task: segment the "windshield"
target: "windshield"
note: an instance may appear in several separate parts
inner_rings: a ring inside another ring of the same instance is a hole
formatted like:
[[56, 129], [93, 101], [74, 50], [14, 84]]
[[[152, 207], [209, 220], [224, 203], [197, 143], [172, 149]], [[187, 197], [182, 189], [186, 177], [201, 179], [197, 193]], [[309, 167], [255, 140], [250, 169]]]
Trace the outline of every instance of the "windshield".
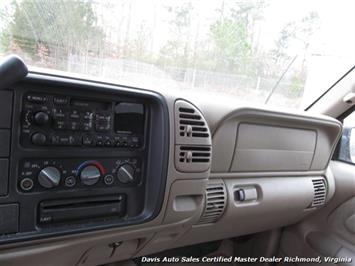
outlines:
[[211, 1], [193, 0], [107, 1], [91, 1], [1, 0], [0, 5], [0, 56], [15, 53], [21, 56], [30, 66], [88, 75], [104, 79], [114, 79], [117, 83], [151, 89], [175, 89], [205, 93], [225, 94], [236, 99], [251, 103], [298, 108], [303, 108], [312, 102], [335, 82], [343, 74], [353, 66], [355, 61], [355, 36], [354, 32], [355, 18], [355, 1], [296, 0], [242, 1], [215, 0]]

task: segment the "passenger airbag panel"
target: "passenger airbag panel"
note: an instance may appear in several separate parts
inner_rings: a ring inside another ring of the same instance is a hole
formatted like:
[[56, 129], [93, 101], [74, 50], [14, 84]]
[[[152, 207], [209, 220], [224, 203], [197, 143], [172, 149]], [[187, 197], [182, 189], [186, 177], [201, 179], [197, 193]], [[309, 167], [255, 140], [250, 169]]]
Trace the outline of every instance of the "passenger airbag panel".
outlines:
[[310, 168], [315, 149], [316, 139], [316, 132], [311, 130], [297, 129], [273, 126], [269, 126], [253, 124], [241, 123], [238, 129], [238, 134], [236, 148], [231, 170], [234, 171], [258, 171], [281, 170], [307, 170]]

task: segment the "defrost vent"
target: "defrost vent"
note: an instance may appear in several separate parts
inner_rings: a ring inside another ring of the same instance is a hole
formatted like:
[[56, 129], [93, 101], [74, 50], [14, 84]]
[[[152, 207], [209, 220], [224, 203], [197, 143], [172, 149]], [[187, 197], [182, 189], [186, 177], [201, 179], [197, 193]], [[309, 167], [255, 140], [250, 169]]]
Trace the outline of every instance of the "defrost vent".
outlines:
[[190, 103], [182, 100], [177, 100], [175, 103], [175, 165], [177, 170], [183, 172], [205, 172], [209, 170], [211, 165], [212, 146], [211, 135], [207, 122], [200, 110]]
[[218, 221], [223, 214], [226, 206], [227, 200], [226, 190], [225, 185], [223, 181], [218, 179], [219, 180], [210, 180], [207, 185], [206, 192], [206, 203], [204, 211], [200, 219], [199, 224], [214, 223]]
[[327, 191], [326, 183], [325, 179], [321, 178], [316, 178], [318, 179], [312, 179], [312, 181], [314, 189], [314, 196], [312, 204], [310, 205], [311, 209], [312, 207], [316, 207], [324, 205], [326, 201], [326, 197]]

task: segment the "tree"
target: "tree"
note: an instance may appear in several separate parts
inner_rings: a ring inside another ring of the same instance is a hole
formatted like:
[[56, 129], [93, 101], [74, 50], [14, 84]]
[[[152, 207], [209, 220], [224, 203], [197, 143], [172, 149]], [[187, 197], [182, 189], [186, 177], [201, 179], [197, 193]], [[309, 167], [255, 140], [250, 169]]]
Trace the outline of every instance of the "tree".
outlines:
[[[289, 96], [295, 97], [299, 97], [302, 95], [306, 78], [306, 74], [305, 63], [309, 46], [312, 36], [319, 26], [319, 15], [315, 12], [310, 12], [308, 15], [297, 21], [288, 22], [281, 30], [278, 38], [275, 42], [276, 48], [271, 51], [274, 63], [273, 68], [274, 75], [278, 75], [291, 61], [302, 53], [302, 59], [301, 64], [294, 68], [294, 71], [289, 73], [291, 85], [288, 89]], [[296, 55], [294, 51], [298, 51]]]
[[104, 37], [103, 31], [96, 25], [97, 20], [90, 1], [68, 1], [24, 0], [18, 3], [13, 1], [14, 10], [13, 19], [8, 24], [4, 32], [9, 36], [11, 42], [15, 44], [32, 57], [35, 58], [46, 56], [54, 58], [67, 57], [70, 55], [77, 54], [87, 55], [93, 53], [98, 54]]
[[163, 58], [162, 59], [163, 61], [167, 61], [171, 64], [174, 64], [179, 66], [186, 67], [189, 63], [190, 56], [189, 52], [190, 36], [190, 28], [193, 8], [191, 2], [185, 2], [185, 3], [176, 7], [167, 7], [168, 12], [173, 15], [173, 19], [171, 19], [169, 23], [172, 34], [173, 35], [162, 48], [160, 52]]
[[310, 39], [316, 30], [319, 26], [319, 15], [315, 12], [311, 12], [299, 21], [292, 21], [287, 23], [281, 30], [278, 38], [275, 42], [275, 48], [271, 52], [274, 57], [274, 60], [277, 65], [281, 64], [285, 61], [288, 61], [290, 58], [288, 50], [291, 46], [295, 46], [298, 45], [300, 49], [303, 53], [303, 62], [305, 59], [306, 53], [308, 49], [310, 43]]
[[239, 1], [234, 3], [231, 7], [226, 7], [223, 1], [221, 8], [216, 11], [219, 13], [218, 19], [210, 26], [210, 37], [214, 44], [214, 54], [216, 64], [215, 68], [230, 72], [236, 72], [245, 74], [249, 72], [250, 68], [251, 59], [256, 55], [257, 49], [253, 49], [253, 46], [257, 47], [254, 38], [255, 32], [254, 27], [256, 22], [262, 18], [264, 4], [252, 2]]

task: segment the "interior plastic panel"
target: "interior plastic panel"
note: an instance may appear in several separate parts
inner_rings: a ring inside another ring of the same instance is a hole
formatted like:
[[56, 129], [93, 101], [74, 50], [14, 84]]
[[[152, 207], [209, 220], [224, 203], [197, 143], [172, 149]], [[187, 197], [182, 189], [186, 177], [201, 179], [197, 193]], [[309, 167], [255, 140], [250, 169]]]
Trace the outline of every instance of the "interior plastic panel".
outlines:
[[307, 170], [310, 168], [315, 149], [316, 139], [316, 132], [312, 130], [295, 129], [283, 127], [262, 125], [242, 123], [239, 125], [234, 160], [232, 161], [231, 172], [242, 171], [257, 171], [288, 170]]
[[215, 130], [213, 136], [213, 143], [212, 172], [216, 173], [237, 172], [278, 171], [300, 171], [325, 170], [327, 166], [338, 139], [339, 139], [342, 127], [338, 121], [321, 117], [310, 116], [304, 113], [300, 114], [292, 114], [247, 108], [241, 108], [228, 116], [221, 122]]
[[[297, 224], [289, 227], [284, 230], [281, 240], [280, 250], [280, 254], [284, 256], [292, 256], [296, 255], [304, 257], [308, 256], [317, 257], [315, 256], [345, 257], [352, 258], [352, 263], [343, 264], [339, 263], [338, 265], [354, 265], [355, 253], [354, 247], [355, 245], [355, 233], [353, 224], [355, 212], [355, 176], [354, 172], [355, 166], [351, 164], [338, 161], [331, 161], [330, 166], [327, 176], [328, 183], [333, 183], [332, 187], [337, 189], [333, 193], [332, 198], [329, 203], [311, 216]], [[307, 265], [305, 264], [297, 264], [300, 265]]]
[[[219, 221], [214, 224], [196, 225], [178, 241], [173, 245], [178, 246], [187, 245], [198, 242], [204, 242], [233, 237], [251, 233], [259, 232], [276, 227], [294, 223], [303, 218], [313, 210], [306, 210], [313, 199], [313, 185], [310, 177], [285, 177], [281, 178], [261, 178], [239, 179], [224, 179], [227, 189], [228, 203], [224, 214]], [[257, 192], [257, 196], [251, 199], [243, 202], [236, 201], [234, 192], [240, 188], [255, 188]]]
[[[28, 241], [21, 243], [11, 243], [0, 246], [0, 264], [53, 265], [91, 265], [107, 263], [127, 258], [150, 254], [175, 247], [244, 235], [295, 223], [304, 218], [316, 209], [309, 209], [314, 193], [312, 178], [316, 176], [326, 176], [328, 184], [328, 201], [334, 193], [334, 182], [326, 174], [326, 168], [336, 142], [340, 136], [341, 126], [338, 122], [330, 118], [250, 108], [227, 107], [218, 102], [218, 109], [192, 101], [201, 115], [205, 116], [212, 133], [212, 175], [209, 167], [197, 171], [184, 172], [178, 170], [174, 161], [176, 154], [176, 101], [182, 97], [168, 91], [161, 94], [166, 102], [169, 121], [169, 130], [165, 132], [169, 142], [167, 154], [168, 161], [165, 188], [162, 192], [162, 201], [160, 210], [153, 219], [131, 225], [70, 235], [66, 235]], [[216, 223], [198, 225], [206, 203], [206, 188], [208, 181], [216, 178], [222, 180], [226, 184], [227, 203], [222, 216]], [[143, 90], [81, 80], [44, 76], [33, 74], [35, 80], [48, 79], [56, 83], [74, 84], [95, 93], [104, 86], [112, 95], [122, 90], [141, 93], [148, 92]], [[242, 202], [235, 197], [235, 192], [241, 188], [245, 190], [246, 199]], [[147, 161], [150, 166], [164, 163], [153, 156]], [[211, 143], [192, 143], [183, 141], [183, 145], [207, 145]], [[243, 155], [242, 149], [251, 150], [249, 156]], [[117, 253], [112, 251], [112, 246], [117, 243]], [[293, 159], [299, 156], [301, 151], [302, 162]], [[16, 213], [16, 207], [10, 205], [10, 211]], [[148, 189], [153, 190], [153, 182]], [[159, 138], [152, 145], [157, 145]], [[285, 157], [285, 152], [292, 155]], [[270, 155], [272, 151], [277, 154]]]

